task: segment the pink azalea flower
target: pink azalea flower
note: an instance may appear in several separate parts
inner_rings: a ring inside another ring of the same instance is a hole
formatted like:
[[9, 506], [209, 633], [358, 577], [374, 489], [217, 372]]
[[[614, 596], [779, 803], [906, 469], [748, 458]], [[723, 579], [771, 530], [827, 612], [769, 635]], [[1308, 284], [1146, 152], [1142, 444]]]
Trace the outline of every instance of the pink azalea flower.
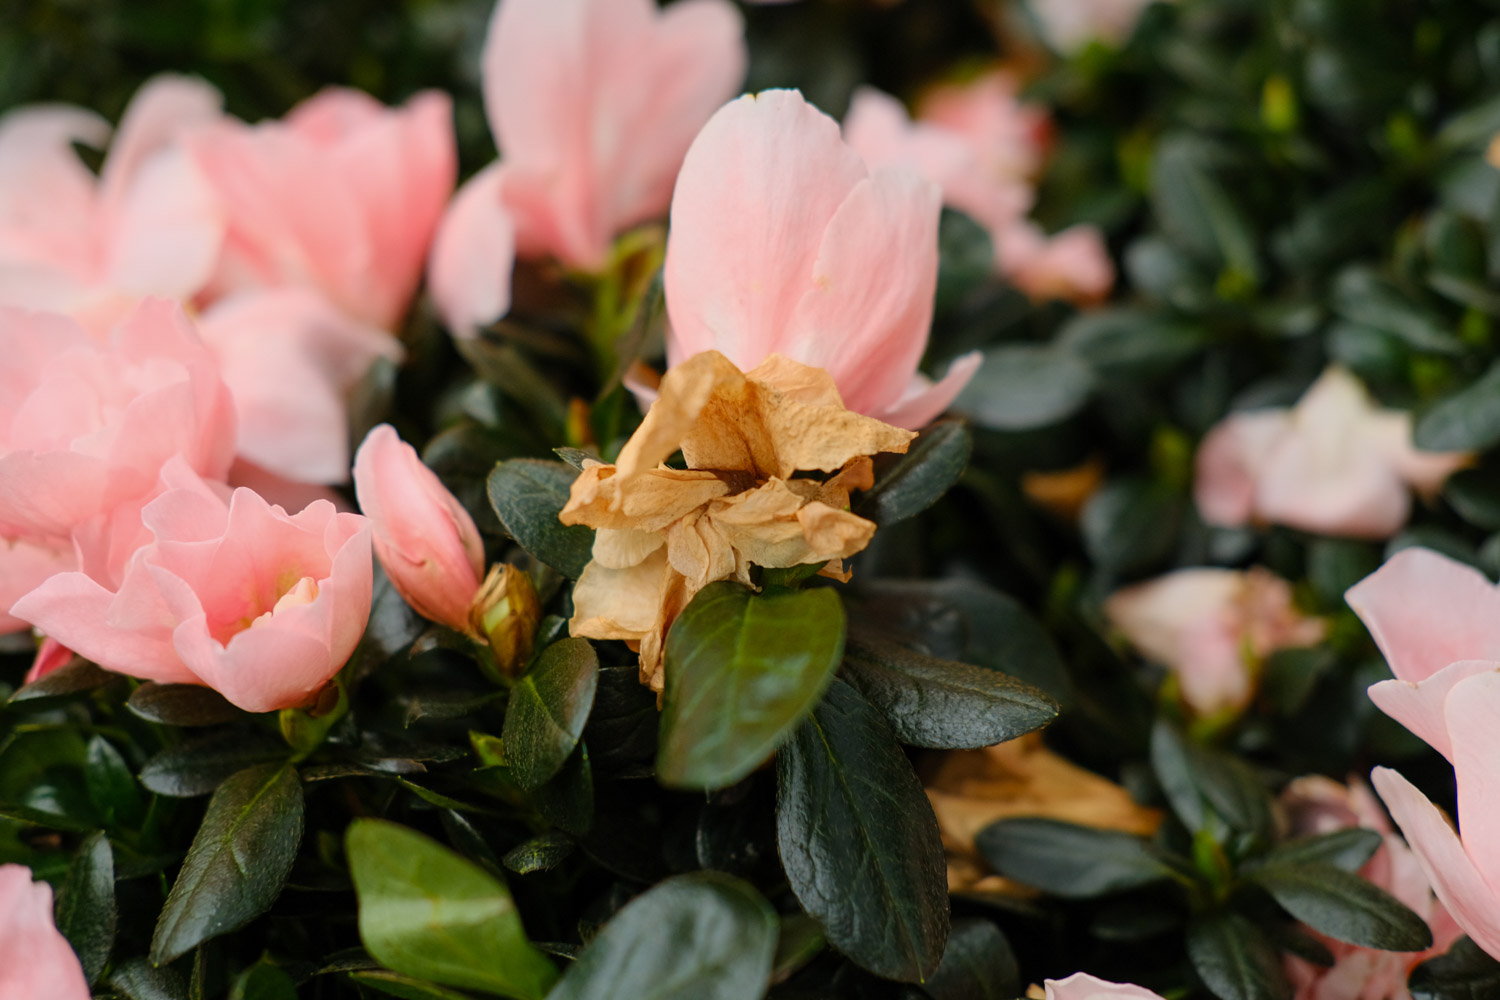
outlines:
[[1085, 305], [1098, 303], [1105, 299], [1113, 287], [1115, 272], [1101, 233], [1091, 225], [1076, 225], [1050, 236], [1033, 223], [1022, 221], [999, 232], [996, 237], [996, 251], [1001, 270], [1014, 285], [1035, 300], [1059, 299]]
[[136, 545], [140, 506], [156, 493], [161, 468], [175, 456], [205, 478], [223, 478], [232, 460], [235, 436], [232, 402], [213, 358], [178, 305], [150, 299], [132, 311], [102, 345], [73, 322], [62, 317], [0, 309], [0, 355], [5, 358], [5, 377], [0, 380], [0, 536], [57, 549], [71, 537], [83, 570], [107, 579]]
[[422, 92], [401, 108], [389, 108], [359, 91], [330, 87], [292, 110], [284, 120], [250, 125], [230, 120], [190, 137], [191, 152], [228, 212], [228, 231], [216, 274], [200, 299], [208, 304], [233, 291], [294, 286], [317, 289], [342, 313], [368, 326], [391, 331], [399, 326], [419, 282], [428, 247], [456, 178], [456, 152], [449, 97], [434, 91]]
[[1003, 69], [994, 69], [967, 81], [940, 85], [928, 91], [919, 108], [919, 119], [962, 138], [979, 158], [987, 176], [996, 179], [1031, 179], [1040, 171], [1050, 138], [1050, 121], [1045, 110], [1019, 100], [1019, 79]]
[[1411, 443], [1411, 415], [1405, 411], [1380, 409], [1355, 377], [1338, 366], [1329, 367], [1292, 409], [1263, 409], [1232, 414], [1207, 434], [1198, 452], [1195, 497], [1201, 516], [1209, 523], [1236, 527], [1252, 520], [1280, 524], [1320, 534], [1379, 539], [1392, 535], [1407, 521], [1411, 506], [1410, 491], [1434, 494], [1446, 478], [1469, 461], [1468, 454], [1419, 452]]
[[7, 541], [0, 537], [0, 634], [23, 631], [29, 627], [27, 623], [9, 614], [8, 609], [22, 596], [56, 573], [74, 569], [76, 564], [71, 545], [65, 539], [42, 544], [21, 540]]
[[747, 61], [740, 14], [727, 0], [683, 0], [659, 12], [650, 0], [501, 0], [491, 23], [482, 62], [485, 103], [492, 132], [504, 158], [468, 182], [452, 205], [433, 253], [431, 281], [437, 302], [453, 332], [464, 337], [504, 314], [507, 305], [511, 246], [524, 257], [554, 257], [573, 269], [596, 272], [605, 266], [616, 235], [665, 213], [682, 159], [700, 126], [741, 85]]
[[911, 171], [891, 168], [869, 171], [859, 154], [842, 140], [837, 124], [793, 91], [770, 91], [731, 102], [711, 118], [687, 154], [673, 200], [664, 279], [671, 328], [667, 343], [669, 365], [708, 350], [716, 350], [747, 371], [774, 353], [830, 372], [847, 408], [909, 429], [923, 426], [944, 410], [978, 368], [978, 352], [959, 359], [936, 386], [916, 371], [928, 339], [937, 271], [936, 234], [941, 192]]
[[150, 295], [184, 300], [198, 291], [211, 274], [223, 235], [223, 214], [207, 183], [178, 143], [181, 137], [220, 119], [220, 95], [201, 80], [161, 75], [144, 84], [127, 109], [97, 178], [78, 158], [73, 142], [102, 149], [109, 136], [109, 126], [89, 110], [64, 106], [25, 106], [0, 118], [0, 304], [69, 314], [97, 333], [107, 330], [139, 299]]
[[1376, 799], [1364, 784], [1355, 780], [1346, 786], [1324, 776], [1308, 776], [1291, 781], [1281, 795], [1281, 804], [1288, 816], [1291, 836], [1321, 835], [1356, 826], [1382, 833], [1384, 842], [1358, 874], [1396, 897], [1425, 920], [1433, 933], [1434, 945], [1423, 953], [1399, 953], [1365, 948], [1333, 940], [1306, 928], [1334, 954], [1335, 965], [1325, 968], [1289, 955], [1285, 961], [1287, 972], [1296, 990], [1296, 1000], [1411, 1000], [1405, 984], [1412, 966], [1444, 952], [1462, 932], [1434, 898], [1417, 856], [1395, 833]]
[[82, 967], [72, 948], [54, 924], [52, 890], [45, 882], [33, 882], [30, 870], [22, 865], [0, 864], [0, 996], [8, 998], [45, 998], [49, 1000], [88, 1000], [90, 992]]
[[483, 544], [472, 518], [409, 444], [402, 442], [393, 427], [383, 424], [371, 430], [357, 452], [353, 477], [361, 507], [373, 526], [374, 551], [400, 595], [424, 617], [464, 632], [471, 632], [470, 609], [484, 574]]
[[1064, 54], [1075, 53], [1095, 41], [1111, 46], [1118, 46], [1129, 40], [1143, 12], [1154, 0], [1028, 0], [1027, 6], [1039, 22], [1043, 35], [1050, 46]]
[[1113, 983], [1079, 972], [1061, 980], [1045, 980], [1045, 1000], [1162, 1000], [1159, 994], [1135, 985]]
[[357, 514], [338, 513], [330, 503], [318, 500], [296, 515], [268, 504], [252, 490], [210, 486], [177, 459], [162, 471], [163, 492], [141, 512], [151, 540], [133, 554], [118, 587], [110, 589], [80, 572], [55, 575], [15, 604], [11, 612], [74, 651], [108, 669], [149, 680], [207, 685], [241, 708], [255, 713], [309, 704], [333, 677], [356, 647], [370, 615], [373, 571], [368, 520]]
[[1242, 711], [1254, 695], [1254, 678], [1260, 663], [1275, 650], [1315, 644], [1323, 638], [1327, 626], [1323, 620], [1302, 615], [1295, 609], [1289, 584], [1259, 567], [1246, 572], [1212, 568], [1180, 570], [1117, 592], [1104, 603], [1107, 617], [1143, 655], [1168, 667], [1175, 674], [1184, 701], [1200, 715]]

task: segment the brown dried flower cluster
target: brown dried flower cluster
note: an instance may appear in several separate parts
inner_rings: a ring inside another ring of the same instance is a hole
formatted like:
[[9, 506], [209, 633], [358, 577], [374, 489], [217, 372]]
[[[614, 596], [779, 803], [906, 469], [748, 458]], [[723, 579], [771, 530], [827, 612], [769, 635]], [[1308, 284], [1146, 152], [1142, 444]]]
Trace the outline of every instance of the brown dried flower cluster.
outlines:
[[[822, 563], [822, 574], [847, 579], [841, 561], [867, 547], [876, 525], [848, 511], [850, 492], [872, 485], [872, 454], [905, 451], [915, 434], [846, 410], [829, 373], [774, 355], [746, 374], [717, 351], [694, 356], [671, 369], [662, 380], [659, 396], [614, 464], [587, 464], [559, 518], [565, 523], [589, 525], [597, 530], [591, 561], [575, 585], [572, 635], [639, 643], [642, 682], [662, 690], [662, 652], [666, 631], [695, 594], [710, 582], [729, 578], [752, 585], [751, 567], [781, 568]], [[687, 468], [672, 468], [664, 463], [680, 450]], [[827, 478], [798, 477], [799, 471], [829, 474]]]

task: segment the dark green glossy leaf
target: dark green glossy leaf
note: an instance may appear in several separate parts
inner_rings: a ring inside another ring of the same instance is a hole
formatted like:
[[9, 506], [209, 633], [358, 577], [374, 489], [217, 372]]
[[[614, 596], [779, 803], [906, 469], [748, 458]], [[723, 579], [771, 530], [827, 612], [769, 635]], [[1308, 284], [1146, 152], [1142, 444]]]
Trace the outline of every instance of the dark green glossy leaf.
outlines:
[[1365, 267], [1356, 266], [1344, 270], [1335, 282], [1333, 290], [1333, 307], [1350, 322], [1395, 335], [1415, 350], [1441, 354], [1458, 354], [1462, 348], [1461, 342], [1441, 315], [1402, 291], [1390, 282]]
[[849, 686], [836, 680], [819, 706], [778, 754], [777, 844], [790, 886], [805, 910], [821, 922], [829, 942], [857, 964], [883, 977], [916, 983], [931, 975], [939, 965], [950, 929], [944, 856], [936, 822], [922, 787], [884, 719]]
[[1140, 478], [1122, 478], [1107, 483], [1092, 496], [1084, 507], [1080, 522], [1085, 547], [1092, 558], [1107, 571], [1123, 574], [1140, 572], [1159, 564], [1170, 554], [1174, 546], [1185, 502], [1182, 496], [1164, 485]]
[[17, 689], [10, 697], [10, 702], [14, 704], [45, 699], [66, 697], [89, 692], [121, 677], [116, 674], [106, 671], [85, 660], [75, 658], [70, 662], [38, 679]]
[[88, 741], [85, 783], [90, 800], [104, 825], [109, 828], [119, 824], [131, 827], [138, 825], [143, 817], [145, 804], [134, 775], [117, 749], [104, 737], [97, 735]]
[[1388, 893], [1361, 877], [1328, 864], [1305, 863], [1287, 864], [1279, 862], [1258, 867], [1248, 874], [1249, 879], [1269, 892], [1283, 908], [1313, 929], [1338, 940], [1370, 948], [1410, 952], [1423, 950], [1432, 944], [1431, 932], [1422, 918]]
[[502, 735], [506, 759], [515, 780], [523, 789], [534, 790], [558, 773], [578, 743], [593, 704], [598, 682], [598, 659], [591, 644], [584, 638], [567, 638], [549, 645], [511, 690]]
[[1292, 990], [1283, 973], [1281, 957], [1263, 933], [1252, 923], [1237, 914], [1217, 912], [1195, 919], [1188, 927], [1187, 950], [1194, 969], [1213, 993], [1222, 1000], [1291, 1000]]
[[1296, 865], [1309, 864], [1330, 865], [1352, 873], [1361, 868], [1380, 847], [1384, 840], [1378, 831], [1361, 828], [1349, 828], [1325, 834], [1300, 837], [1283, 842], [1264, 855], [1261, 863], [1268, 865]]
[[1489, 532], [1500, 531], [1500, 470], [1480, 468], [1462, 470], [1449, 478], [1443, 488], [1443, 497], [1466, 522]]
[[1410, 975], [1409, 988], [1413, 1000], [1487, 1000], [1500, 995], [1500, 962], [1487, 954], [1469, 938], [1463, 937], [1454, 943], [1445, 954], [1428, 960], [1415, 968]]
[[214, 794], [158, 920], [151, 947], [151, 958], [156, 965], [169, 962], [206, 940], [240, 928], [267, 910], [276, 900], [291, 869], [302, 836], [304, 807], [301, 787], [296, 771], [288, 765], [266, 764], [243, 770], [224, 782]]
[[199, 685], [181, 684], [160, 684], [148, 682], [135, 689], [127, 700], [126, 705], [136, 715], [151, 722], [188, 727], [199, 727], [219, 724], [241, 717], [243, 713], [210, 688]]
[[238, 975], [231, 988], [228, 1000], [297, 1000], [297, 983], [284, 969], [263, 959]]
[[768, 759], [818, 701], [842, 658], [844, 642], [844, 612], [837, 592], [829, 588], [790, 591], [770, 588], [757, 595], [735, 581], [712, 583], [697, 594], [674, 623], [665, 643], [666, 678], [657, 763], [658, 778], [670, 787], [717, 788], [735, 783]]
[[77, 954], [88, 982], [94, 983], [105, 968], [115, 937], [117, 913], [115, 901], [113, 853], [109, 842], [102, 831], [93, 833], [81, 843], [69, 867], [56, 899], [56, 925]]
[[859, 499], [854, 512], [881, 525], [897, 522], [915, 515], [935, 504], [960, 478], [967, 465], [972, 447], [971, 437], [966, 427], [958, 421], [945, 421], [928, 427], [913, 441], [905, 454], [895, 458], [868, 492]]
[[783, 982], [805, 966], [825, 950], [827, 946], [826, 936], [816, 920], [804, 913], [793, 913], [781, 917], [777, 944], [770, 981], [774, 984]]
[[778, 924], [774, 910], [750, 884], [720, 873], [702, 872], [671, 878], [636, 898], [611, 918], [559, 981], [547, 1000], [611, 1000], [622, 997], [644, 1000], [758, 1000], [767, 990], [777, 943]]
[[1243, 760], [1215, 749], [1191, 742], [1169, 721], [1160, 718], [1151, 733], [1151, 764], [1173, 810], [1189, 831], [1196, 832], [1210, 825], [1205, 806], [1236, 830], [1269, 839], [1273, 827], [1272, 804], [1263, 784]]
[[574, 853], [576, 848], [573, 838], [561, 833], [545, 833], [524, 842], [507, 852], [501, 860], [506, 868], [519, 874], [553, 870]]
[[1160, 139], [1151, 158], [1150, 194], [1158, 223], [1174, 242], [1215, 266], [1233, 269], [1253, 280], [1259, 269], [1254, 231], [1218, 173], [1218, 151], [1197, 136], [1175, 132]]
[[933, 1000], [1010, 1000], [1024, 993], [1016, 957], [1003, 933], [989, 920], [967, 918], [955, 920], [942, 961], [934, 974], [922, 987]]
[[580, 742], [556, 775], [530, 793], [531, 800], [543, 817], [559, 829], [576, 836], [583, 836], [589, 832], [593, 825], [595, 798], [591, 761], [586, 743]]
[[972, 218], [957, 210], [945, 206], [940, 217], [938, 235], [939, 265], [935, 304], [936, 311], [943, 312], [956, 305], [990, 281], [995, 268], [995, 252], [989, 232]]
[[1041, 691], [998, 672], [968, 664], [937, 659], [874, 636], [849, 638], [843, 662], [843, 677], [885, 716], [898, 740], [909, 745], [933, 748], [980, 748], [1018, 737], [1049, 724], [1057, 716], [1058, 704]]
[[490, 502], [505, 529], [527, 552], [570, 578], [577, 579], [591, 558], [594, 531], [584, 526], [564, 526], [557, 517], [568, 499], [570, 489], [579, 472], [564, 463], [531, 459], [512, 459], [498, 464], [488, 478], [487, 489]]
[[1088, 400], [1094, 388], [1094, 379], [1090, 368], [1066, 350], [1050, 346], [1008, 344], [986, 350], [982, 365], [954, 403], [954, 410], [970, 417], [981, 427], [1001, 431], [1020, 431], [1052, 425], [1076, 413]]
[[1059, 335], [1063, 343], [1079, 358], [1091, 366], [1101, 380], [1155, 378], [1166, 374], [1204, 348], [1206, 337], [1200, 330], [1168, 317], [1130, 309], [1109, 309], [1082, 313], [1068, 324]]
[[1145, 838], [1119, 831], [1098, 829], [1051, 819], [1026, 817], [999, 821], [983, 828], [974, 840], [980, 853], [998, 873], [1064, 898], [1089, 898], [1166, 881], [1188, 881], [1188, 865]]
[[397, 973], [446, 985], [483, 990], [525, 1000], [541, 1000], [556, 978], [556, 968], [529, 942], [507, 887], [490, 873], [418, 833], [384, 820], [356, 819], [349, 828], [346, 840], [350, 870], [358, 897], [360, 937], [373, 957]]
[[1474, 383], [1440, 400], [1419, 414], [1413, 432], [1414, 442], [1418, 448], [1434, 451], [1486, 450], [1500, 441], [1500, 362], [1496, 362]]
[[11, 820], [25, 824], [50, 829], [81, 833], [93, 830], [93, 823], [85, 819], [65, 815], [17, 803], [0, 803], [0, 819]]
[[107, 980], [107, 986], [129, 1000], [188, 1000], [188, 992], [180, 976], [170, 968], [156, 968], [145, 959], [140, 957], [128, 960], [112, 971]]
[[284, 759], [290, 753], [285, 743], [258, 732], [223, 730], [192, 739], [166, 749], [147, 760], [139, 775], [141, 783], [150, 791], [169, 797], [193, 797], [211, 792], [232, 775], [252, 766]]

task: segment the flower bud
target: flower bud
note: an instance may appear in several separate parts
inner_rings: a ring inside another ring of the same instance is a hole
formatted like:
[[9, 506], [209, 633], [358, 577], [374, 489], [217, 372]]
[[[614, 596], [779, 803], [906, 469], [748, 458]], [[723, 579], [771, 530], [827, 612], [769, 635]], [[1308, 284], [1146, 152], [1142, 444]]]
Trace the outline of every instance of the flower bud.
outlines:
[[500, 563], [492, 567], [472, 606], [470, 613], [471, 629], [488, 640], [497, 669], [506, 676], [515, 676], [523, 670], [533, 651], [536, 631], [541, 615], [539, 598], [529, 575], [510, 564]]

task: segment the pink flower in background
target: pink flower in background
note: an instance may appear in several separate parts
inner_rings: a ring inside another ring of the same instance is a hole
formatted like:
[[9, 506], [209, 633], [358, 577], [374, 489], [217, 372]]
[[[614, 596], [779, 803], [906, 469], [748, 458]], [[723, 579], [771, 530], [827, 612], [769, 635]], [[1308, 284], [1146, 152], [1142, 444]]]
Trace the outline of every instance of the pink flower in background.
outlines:
[[1113, 285], [1114, 269], [1100, 233], [1092, 226], [1077, 226], [1051, 237], [1024, 217], [1033, 199], [1031, 177], [1040, 166], [1046, 116], [1017, 102], [1010, 78], [996, 71], [965, 87], [947, 86], [936, 91], [928, 104], [938, 112], [933, 117], [912, 121], [898, 100], [868, 87], [856, 92], [844, 125], [845, 140], [873, 167], [900, 167], [916, 171], [942, 188], [944, 202], [985, 226], [994, 247], [997, 271], [1034, 300], [1061, 299], [1089, 305], [1106, 297]]
[[1423, 953], [1402, 953], [1376, 950], [1343, 943], [1303, 928], [1321, 941], [1335, 956], [1333, 967], [1322, 967], [1292, 956], [1285, 958], [1287, 973], [1295, 987], [1297, 1000], [1411, 1000], [1405, 984], [1412, 966], [1445, 951], [1462, 932], [1435, 899], [1415, 854], [1394, 832], [1377, 800], [1363, 783], [1353, 779], [1347, 787], [1323, 775], [1301, 777], [1289, 783], [1279, 799], [1288, 817], [1291, 836], [1319, 835], [1359, 826], [1382, 834], [1384, 843], [1358, 873], [1402, 902], [1427, 922], [1435, 940], [1432, 947]]
[[554, 257], [572, 269], [603, 270], [614, 240], [621, 232], [665, 214], [684, 154], [709, 115], [738, 90], [748, 62], [740, 13], [726, 0], [683, 0], [659, 12], [651, 0], [500, 0], [491, 23], [482, 60], [485, 106], [502, 159], [466, 183], [451, 207], [433, 252], [431, 281], [437, 303], [454, 334], [466, 336], [503, 315], [509, 305], [510, 255], [513, 247], [524, 257]]
[[210, 277], [223, 236], [222, 210], [206, 182], [182, 148], [178, 140], [221, 119], [219, 93], [198, 79], [166, 75], [147, 81], [126, 110], [98, 177], [80, 161], [73, 142], [101, 149], [109, 138], [110, 126], [89, 110], [64, 106], [25, 106], [0, 118], [0, 304], [68, 314], [98, 334], [108, 329], [139, 299], [150, 295], [184, 300], [197, 292]]
[[793, 91], [769, 91], [735, 100], [715, 114], [689, 150], [674, 196], [664, 278], [671, 327], [666, 345], [670, 366], [706, 350], [718, 350], [747, 371], [774, 353], [830, 372], [847, 408], [907, 428], [923, 427], [946, 408], [980, 364], [978, 352], [957, 360], [936, 386], [916, 371], [927, 344], [937, 272], [938, 188], [910, 171], [891, 168], [870, 171], [857, 152], [843, 142], [837, 124]]
[[1061, 980], [1045, 980], [1045, 1000], [1162, 1000], [1159, 994], [1135, 985], [1113, 983], [1079, 972]]
[[1154, 0], [1027, 0], [1027, 6], [1037, 20], [1047, 43], [1062, 54], [1072, 54], [1096, 41], [1112, 46], [1118, 46], [1129, 40], [1143, 12]]
[[1208, 433], [1198, 451], [1195, 496], [1201, 516], [1210, 524], [1236, 526], [1252, 521], [1275, 523], [1322, 534], [1379, 539], [1393, 535], [1409, 518], [1412, 489], [1425, 495], [1435, 493], [1448, 476], [1471, 460], [1467, 454], [1419, 452], [1411, 442], [1411, 415], [1407, 411], [1379, 409], [1360, 382], [1342, 367], [1329, 367], [1292, 409], [1266, 409], [1233, 413]]
[[233, 490], [204, 482], [178, 459], [162, 470], [163, 491], [141, 514], [152, 540], [134, 553], [117, 588], [112, 590], [80, 572], [57, 574], [15, 604], [12, 613], [102, 667], [145, 679], [207, 685], [246, 711], [259, 712], [307, 705], [346, 662], [362, 635], [370, 613], [373, 571], [369, 522], [361, 515], [340, 513], [327, 501], [316, 501], [298, 514], [289, 514], [246, 489]]
[[427, 618], [464, 632], [472, 630], [469, 611], [484, 574], [483, 544], [472, 518], [409, 444], [402, 442], [393, 427], [383, 424], [371, 430], [357, 452], [354, 468], [354, 481], [360, 505], [373, 527], [374, 551], [398, 592], [414, 609]]
[[1259, 566], [1246, 572], [1212, 568], [1180, 570], [1115, 593], [1105, 602], [1105, 615], [1145, 657], [1167, 666], [1175, 675], [1184, 701], [1199, 715], [1241, 711], [1254, 695], [1254, 681], [1260, 663], [1276, 650], [1317, 644], [1326, 634], [1326, 622], [1300, 614], [1293, 604], [1290, 585]]
[[223, 253], [211, 284], [201, 298], [206, 305], [233, 291], [295, 286], [315, 289], [352, 320], [388, 331], [398, 328], [419, 282], [428, 247], [456, 177], [456, 152], [449, 97], [434, 91], [422, 92], [401, 108], [388, 108], [362, 92], [331, 87], [297, 106], [282, 120], [250, 125], [231, 120], [193, 136], [189, 146], [227, 212], [228, 228]]
[[74, 543], [83, 570], [109, 578], [134, 546], [140, 505], [156, 493], [161, 468], [175, 456], [206, 478], [223, 478], [233, 457], [235, 430], [232, 403], [216, 363], [179, 306], [150, 299], [132, 311], [102, 345], [73, 322], [62, 317], [0, 309], [0, 357], [6, 358], [0, 385], [0, 536], [55, 549]]
[[90, 992], [82, 967], [72, 948], [54, 924], [52, 890], [45, 882], [33, 882], [31, 870], [19, 864], [0, 864], [0, 997], [57, 1000], [88, 1000]]

